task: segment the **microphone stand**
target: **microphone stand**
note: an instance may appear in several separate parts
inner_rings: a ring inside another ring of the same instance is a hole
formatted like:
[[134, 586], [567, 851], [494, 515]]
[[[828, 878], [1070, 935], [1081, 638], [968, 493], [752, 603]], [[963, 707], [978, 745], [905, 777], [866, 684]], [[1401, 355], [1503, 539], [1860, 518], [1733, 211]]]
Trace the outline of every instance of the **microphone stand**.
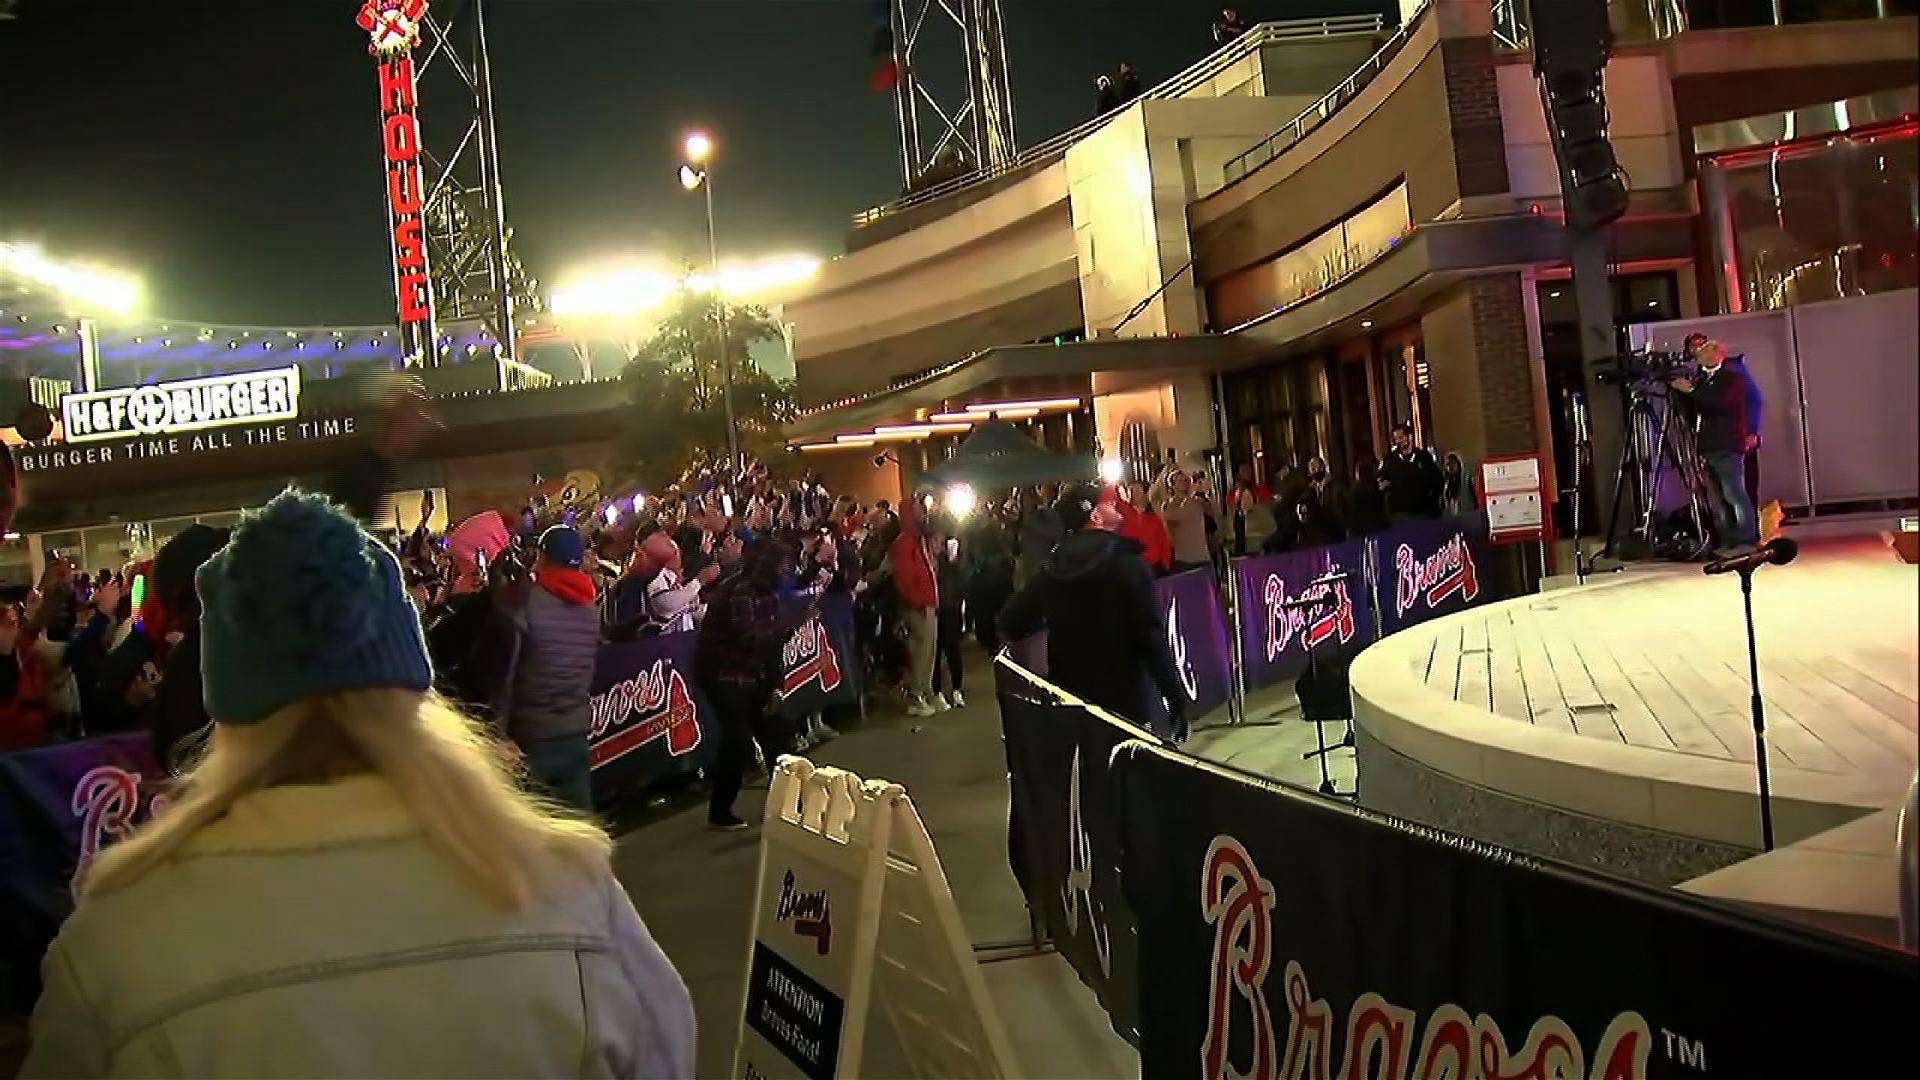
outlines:
[[[1318, 758], [1321, 781], [1317, 791], [1324, 795], [1347, 798], [1355, 797], [1357, 792], [1340, 792], [1332, 781], [1326, 757], [1336, 749], [1354, 746], [1350, 706], [1346, 711], [1346, 736], [1340, 745], [1329, 746], [1326, 742], [1321, 719], [1310, 715], [1307, 699], [1303, 697], [1301, 701], [1302, 716], [1312, 725], [1316, 736], [1316, 750], [1302, 753], [1302, 760]], [[1321, 590], [1318, 595], [1307, 597], [1284, 604], [1282, 608], [1305, 610], [1310, 624], [1313, 610], [1327, 602], [1332, 594], [1332, 582], [1345, 579], [1346, 575], [1315, 580], [1309, 587], [1310, 592], [1315, 585]], [[1311, 640], [1303, 636], [1302, 644], [1306, 655], [1307, 670], [1303, 677], [1317, 689], [1319, 682], [1316, 651]]]
[[1756, 634], [1752, 595], [1755, 566], [1750, 564], [1738, 567], [1742, 595], [1751, 688], [1751, 714], [1754, 734], [1760, 817], [1763, 850], [1773, 851], [1774, 843], [1769, 771], [1764, 730], [1765, 726], [1764, 705], [1760, 689]]

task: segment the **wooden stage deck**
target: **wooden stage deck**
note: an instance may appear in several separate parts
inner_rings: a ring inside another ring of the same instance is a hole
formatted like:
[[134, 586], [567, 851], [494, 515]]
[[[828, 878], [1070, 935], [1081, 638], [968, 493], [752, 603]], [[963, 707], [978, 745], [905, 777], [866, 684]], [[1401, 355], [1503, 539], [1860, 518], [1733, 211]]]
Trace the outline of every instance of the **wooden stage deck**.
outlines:
[[[1704, 577], [1695, 566], [1642, 571], [1487, 609], [1483, 618], [1453, 618], [1424, 631], [1409, 662], [1413, 675], [1433, 691], [1507, 719], [1591, 739], [1680, 755], [1751, 764], [1754, 758], [1746, 648], [1737, 577]], [[1897, 800], [1912, 777], [1920, 749], [1920, 576], [1872, 539], [1809, 543], [1790, 566], [1765, 568], [1756, 575], [1754, 597], [1770, 765], [1782, 771], [1843, 775]]]

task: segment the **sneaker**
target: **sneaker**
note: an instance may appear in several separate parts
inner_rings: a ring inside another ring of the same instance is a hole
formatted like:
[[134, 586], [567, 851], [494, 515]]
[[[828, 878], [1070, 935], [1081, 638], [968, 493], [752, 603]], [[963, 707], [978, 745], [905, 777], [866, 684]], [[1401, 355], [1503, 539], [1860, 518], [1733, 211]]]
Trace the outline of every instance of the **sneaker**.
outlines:
[[931, 701], [931, 706], [935, 712], [943, 712], [952, 707], [944, 696], [936, 694]]
[[925, 701], [916, 700], [906, 708], [906, 716], [917, 718], [925, 718], [934, 715], [936, 710], [931, 704]]
[[709, 816], [708, 826], [711, 830], [732, 832], [745, 830], [749, 828], [749, 822], [730, 813], [720, 817]]
[[951, 707], [957, 709], [964, 708], [966, 704], [964, 697], [961, 692], [956, 690], [951, 693], [948, 699]]

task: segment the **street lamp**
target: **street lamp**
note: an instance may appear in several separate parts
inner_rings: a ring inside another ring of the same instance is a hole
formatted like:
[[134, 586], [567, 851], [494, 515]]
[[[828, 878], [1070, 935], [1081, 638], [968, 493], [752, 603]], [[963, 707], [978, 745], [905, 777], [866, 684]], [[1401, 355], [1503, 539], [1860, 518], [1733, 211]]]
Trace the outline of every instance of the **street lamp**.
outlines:
[[721, 357], [724, 408], [727, 430], [730, 474], [737, 476], [743, 466], [733, 400], [733, 368], [727, 340], [727, 316], [721, 292], [710, 159], [714, 148], [712, 139], [706, 133], [694, 132], [686, 137], [683, 148], [685, 159], [678, 172], [681, 184], [687, 191], [704, 190], [710, 260], [711, 288], [717, 344]]

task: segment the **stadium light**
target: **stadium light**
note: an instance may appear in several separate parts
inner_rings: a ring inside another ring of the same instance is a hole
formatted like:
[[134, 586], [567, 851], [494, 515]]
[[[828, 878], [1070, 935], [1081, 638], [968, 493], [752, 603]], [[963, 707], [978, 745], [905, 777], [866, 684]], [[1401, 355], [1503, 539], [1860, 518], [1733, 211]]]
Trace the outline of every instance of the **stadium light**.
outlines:
[[48, 257], [35, 245], [0, 242], [0, 275], [11, 275], [56, 292], [78, 313], [131, 314], [139, 305], [142, 289], [137, 279], [120, 273], [59, 262]]
[[647, 314], [662, 308], [677, 291], [704, 293], [716, 291], [731, 300], [749, 300], [801, 284], [818, 274], [823, 260], [812, 256], [790, 256], [745, 263], [721, 264], [718, 275], [708, 272], [673, 274], [653, 265], [640, 264], [572, 275], [549, 294], [549, 310], [560, 317], [628, 318]]

